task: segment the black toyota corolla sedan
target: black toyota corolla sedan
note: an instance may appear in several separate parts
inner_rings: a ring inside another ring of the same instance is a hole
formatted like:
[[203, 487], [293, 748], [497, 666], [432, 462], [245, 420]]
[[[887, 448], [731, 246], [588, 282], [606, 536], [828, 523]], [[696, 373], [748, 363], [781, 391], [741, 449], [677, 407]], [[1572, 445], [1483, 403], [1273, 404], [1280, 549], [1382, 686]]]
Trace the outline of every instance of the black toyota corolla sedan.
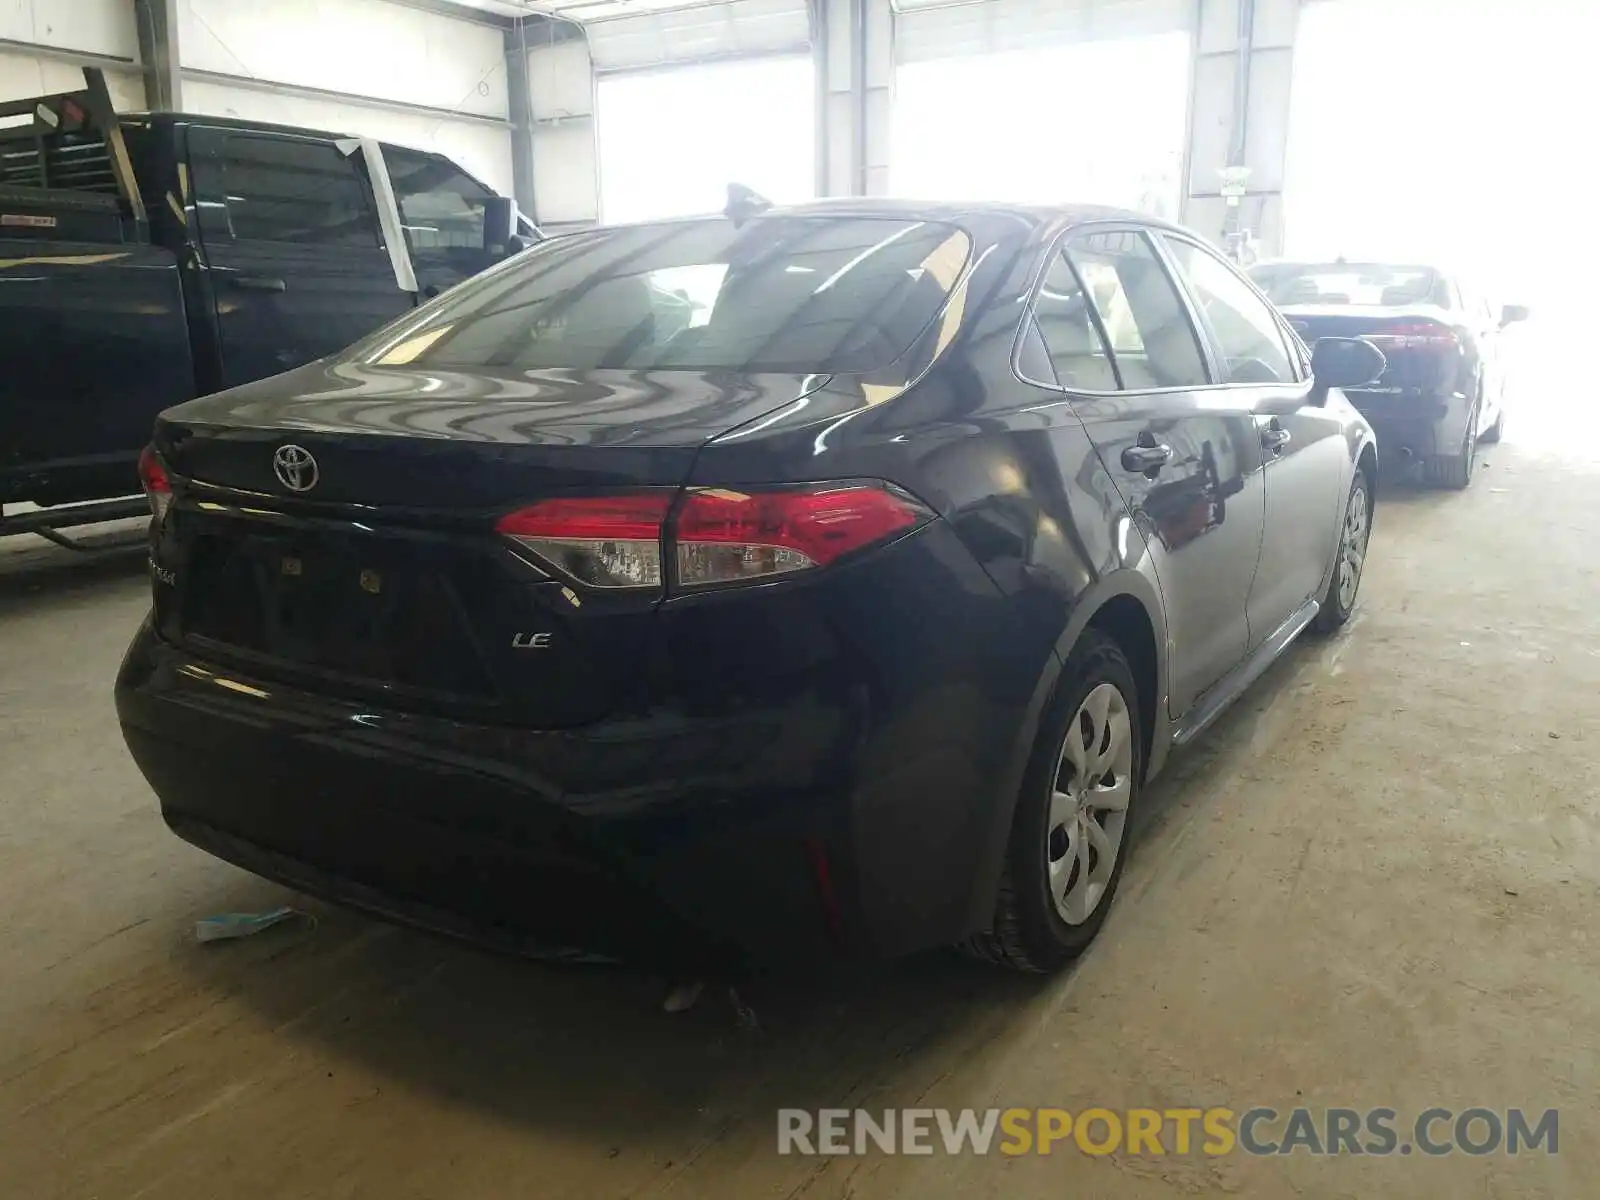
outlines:
[[115, 694], [126, 741], [178, 835], [252, 871], [338, 902], [515, 949], [579, 947], [645, 958], [740, 960], [905, 952], [957, 942], [1020, 969], [1050, 970], [1084, 948], [1107, 917], [1145, 784], [1308, 626], [1329, 631], [1350, 617], [1368, 544], [1377, 462], [1372, 432], [1337, 390], [1375, 378], [1383, 356], [1365, 341], [1323, 340], [1308, 354], [1246, 277], [1184, 230], [1118, 211], [841, 201], [586, 232], [555, 239], [448, 293], [330, 360], [168, 410], [141, 467], [154, 512], [149, 553], [155, 604], [123, 662]]

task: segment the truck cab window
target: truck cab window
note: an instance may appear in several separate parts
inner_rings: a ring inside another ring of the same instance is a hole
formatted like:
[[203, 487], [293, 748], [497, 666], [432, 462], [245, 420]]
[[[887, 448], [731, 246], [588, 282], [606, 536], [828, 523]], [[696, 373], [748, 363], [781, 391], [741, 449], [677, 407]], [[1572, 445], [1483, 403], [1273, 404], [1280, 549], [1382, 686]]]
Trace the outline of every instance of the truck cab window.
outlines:
[[478, 250], [483, 247], [485, 202], [492, 193], [445, 158], [412, 150], [385, 145], [384, 154], [408, 243], [414, 254], [455, 249]]
[[239, 134], [222, 137], [213, 152], [195, 157], [196, 187], [207, 204], [223, 206], [234, 239], [328, 246], [374, 247], [380, 244], [376, 219], [355, 163], [332, 144], [311, 139]]

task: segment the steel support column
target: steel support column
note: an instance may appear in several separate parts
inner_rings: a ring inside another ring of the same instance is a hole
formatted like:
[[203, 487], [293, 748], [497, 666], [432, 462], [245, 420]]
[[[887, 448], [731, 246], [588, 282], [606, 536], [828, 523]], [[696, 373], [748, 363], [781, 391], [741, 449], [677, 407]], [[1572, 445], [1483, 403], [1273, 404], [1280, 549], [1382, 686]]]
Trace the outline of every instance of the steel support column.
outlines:
[[513, 194], [519, 208], [531, 220], [538, 221], [534, 177], [534, 125], [526, 27], [520, 18], [514, 26], [505, 32], [505, 50], [509, 112], [511, 127], [513, 178]]
[[179, 31], [178, 0], [133, 0], [134, 11], [147, 105], [152, 110], [179, 111], [182, 106], [181, 58], [179, 47]]
[[877, 195], [888, 191], [889, 125], [893, 85], [893, 42], [894, 14], [889, 0], [813, 0], [813, 54], [818, 66], [817, 188], [820, 195]]
[[1247, 258], [1278, 253], [1282, 249], [1284, 217], [1282, 199], [1287, 148], [1289, 102], [1294, 43], [1300, 0], [1198, 0], [1183, 213], [1184, 222]]

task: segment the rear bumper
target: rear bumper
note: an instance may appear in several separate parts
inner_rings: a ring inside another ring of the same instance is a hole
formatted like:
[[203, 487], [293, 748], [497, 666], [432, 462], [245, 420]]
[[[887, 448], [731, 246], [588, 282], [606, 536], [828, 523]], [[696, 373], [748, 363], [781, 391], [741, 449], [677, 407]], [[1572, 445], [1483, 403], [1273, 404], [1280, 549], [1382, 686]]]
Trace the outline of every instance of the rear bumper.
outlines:
[[1417, 394], [1389, 394], [1347, 390], [1346, 396], [1373, 428], [1386, 461], [1396, 462], [1406, 458], [1422, 459], [1437, 455], [1457, 453], [1464, 437], [1471, 406], [1468, 398], [1459, 395]]
[[[1010, 814], [1003, 793], [1027, 690], [966, 678], [973, 661], [996, 655], [982, 635], [962, 640], [904, 624], [875, 636], [874, 659], [833, 652], [783, 686], [752, 687], [717, 708], [707, 697], [561, 732], [473, 724], [304, 691], [208, 663], [141, 628], [120, 669], [115, 698], [126, 742], [178, 835], [247, 869], [331, 900], [512, 950], [567, 946], [682, 967], [686, 960], [741, 961], [904, 953], [957, 940], [987, 920], [987, 830]], [[939, 660], [939, 644], [960, 646], [961, 659]], [[928, 585], [914, 570], [900, 573], [912, 590]], [[703, 608], [691, 619], [714, 626], [718, 612]], [[917, 662], [922, 677], [907, 676], [900, 659]], [[831, 606], [852, 604], [847, 591], [834, 591]], [[860, 582], [881, 601], [884, 581]], [[686, 626], [674, 642], [693, 644]]]

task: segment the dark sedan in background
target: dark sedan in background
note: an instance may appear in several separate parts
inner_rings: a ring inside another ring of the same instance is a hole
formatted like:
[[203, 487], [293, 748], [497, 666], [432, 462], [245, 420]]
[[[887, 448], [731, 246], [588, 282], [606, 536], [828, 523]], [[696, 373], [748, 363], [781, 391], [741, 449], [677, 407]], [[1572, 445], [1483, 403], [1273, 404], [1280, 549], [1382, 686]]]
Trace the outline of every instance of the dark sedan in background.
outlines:
[[1504, 327], [1527, 318], [1528, 309], [1514, 305], [1497, 310], [1466, 281], [1430, 267], [1337, 261], [1332, 263], [1276, 262], [1252, 266], [1250, 274], [1308, 344], [1327, 336], [1365, 338], [1384, 352], [1389, 366], [1377, 382], [1347, 394], [1377, 431], [1386, 456], [1420, 461], [1429, 483], [1463, 489], [1472, 481], [1478, 443], [1499, 441], [1505, 420], [1506, 374], [1501, 341]]
[[124, 736], [177, 834], [259, 873], [352, 905], [519, 949], [554, 943], [669, 959], [906, 952], [957, 941], [1010, 966], [1048, 971], [1088, 945], [1111, 907], [1143, 785], [1306, 628], [1337, 629], [1355, 606], [1376, 492], [1372, 431], [1336, 389], [1375, 378], [1383, 357], [1364, 341], [1327, 339], [1309, 355], [1248, 280], [1192, 234], [1127, 213], [849, 201], [576, 233], [534, 248], [329, 360], [168, 410], [141, 467], [152, 504], [153, 611], [131, 644], [115, 689]]

